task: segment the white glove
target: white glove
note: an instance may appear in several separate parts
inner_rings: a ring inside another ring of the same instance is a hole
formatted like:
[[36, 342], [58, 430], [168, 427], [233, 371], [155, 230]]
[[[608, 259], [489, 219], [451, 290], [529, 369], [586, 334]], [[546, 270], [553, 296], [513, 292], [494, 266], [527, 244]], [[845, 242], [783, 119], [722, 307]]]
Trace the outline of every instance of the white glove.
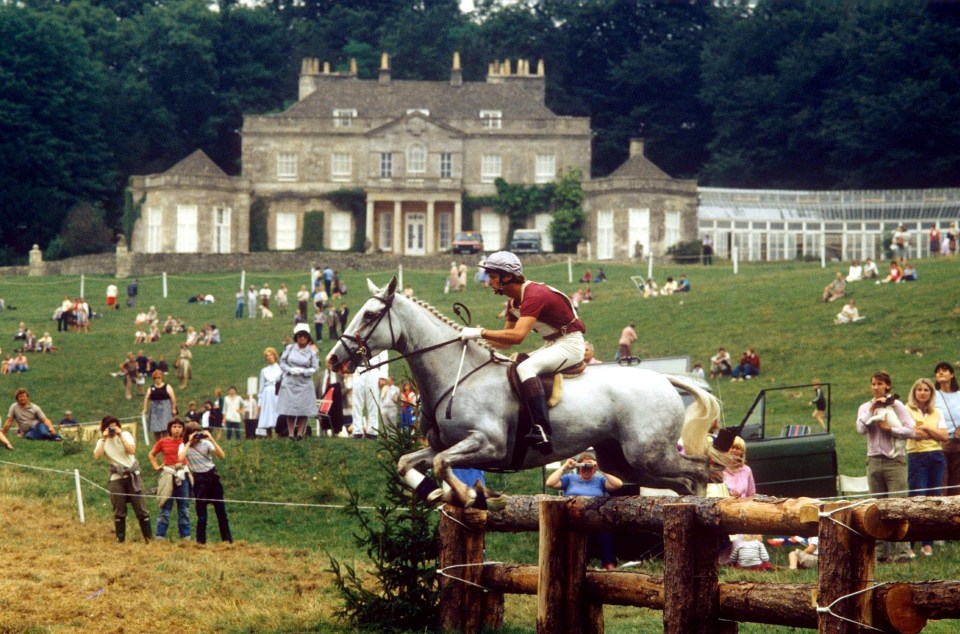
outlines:
[[315, 374], [316, 370], [314, 368], [310, 367], [311, 368], [304, 368], [300, 370], [301, 375], [307, 376], [311, 376]]
[[299, 376], [303, 374], [303, 370], [301, 368], [293, 367], [293, 368], [288, 369], [287, 374], [291, 376]]
[[461, 339], [466, 341], [474, 339], [480, 339], [481, 337], [482, 328], [476, 327], [465, 327], [462, 331], [461, 335]]

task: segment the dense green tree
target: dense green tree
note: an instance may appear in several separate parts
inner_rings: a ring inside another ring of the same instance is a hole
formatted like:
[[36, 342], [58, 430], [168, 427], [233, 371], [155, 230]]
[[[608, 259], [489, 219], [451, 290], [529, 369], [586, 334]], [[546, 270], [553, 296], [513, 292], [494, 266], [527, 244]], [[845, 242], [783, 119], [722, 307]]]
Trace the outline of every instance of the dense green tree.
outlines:
[[112, 250], [114, 246], [114, 231], [105, 223], [105, 212], [103, 207], [100, 203], [92, 204], [84, 201], [75, 205], [68, 211], [60, 232], [50, 243], [45, 252], [45, 259], [56, 259], [81, 255], [106, 252]]
[[443, 80], [449, 78], [452, 61], [452, 54], [462, 44], [464, 31], [457, 30], [466, 28], [466, 17], [460, 12], [457, 0], [433, 0], [407, 9], [385, 22], [381, 45], [391, 56], [391, 76], [397, 79], [416, 79]]
[[25, 254], [33, 243], [46, 244], [58, 230], [69, 208], [81, 200], [102, 200], [109, 191], [114, 172], [113, 161], [104, 140], [100, 115], [106, 95], [104, 71], [94, 59], [80, 31], [58, 15], [3, 4], [0, 8], [0, 242], [18, 254]]

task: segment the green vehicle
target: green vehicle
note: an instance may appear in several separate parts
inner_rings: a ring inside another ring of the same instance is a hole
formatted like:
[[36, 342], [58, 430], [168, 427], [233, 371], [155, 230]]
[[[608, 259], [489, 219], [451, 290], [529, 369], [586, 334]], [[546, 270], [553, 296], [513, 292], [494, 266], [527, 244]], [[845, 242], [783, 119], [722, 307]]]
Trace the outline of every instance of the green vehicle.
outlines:
[[743, 436], [747, 447], [747, 462], [753, 473], [758, 494], [789, 498], [806, 497], [822, 498], [836, 496], [838, 468], [835, 436], [830, 431], [830, 384], [825, 383], [820, 385], [826, 400], [826, 409], [823, 413], [825, 430], [811, 416], [814, 406], [810, 403], [815, 386], [811, 384], [764, 389], [760, 391], [739, 426], [726, 429]]

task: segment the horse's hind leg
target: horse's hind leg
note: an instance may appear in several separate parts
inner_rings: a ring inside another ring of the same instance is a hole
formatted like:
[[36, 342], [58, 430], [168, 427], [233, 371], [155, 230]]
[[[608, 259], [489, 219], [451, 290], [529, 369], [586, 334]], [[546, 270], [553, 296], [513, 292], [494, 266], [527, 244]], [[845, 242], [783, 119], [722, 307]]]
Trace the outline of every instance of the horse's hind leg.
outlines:
[[666, 442], [658, 442], [653, 444], [627, 443], [622, 447], [626, 461], [634, 468], [643, 474], [641, 485], [657, 488], [669, 488], [681, 494], [702, 494], [708, 477], [707, 460], [703, 458], [696, 458], [683, 455], [677, 449], [674, 443]]

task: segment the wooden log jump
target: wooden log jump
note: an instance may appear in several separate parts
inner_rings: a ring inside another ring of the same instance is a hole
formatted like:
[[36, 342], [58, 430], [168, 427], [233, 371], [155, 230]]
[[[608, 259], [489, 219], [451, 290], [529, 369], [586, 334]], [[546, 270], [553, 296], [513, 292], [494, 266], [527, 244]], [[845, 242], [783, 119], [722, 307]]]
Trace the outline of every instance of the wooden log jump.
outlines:
[[[960, 581], [939, 581], [875, 584], [874, 544], [877, 539], [896, 541], [933, 538], [960, 539], [960, 506], [960, 498], [902, 498], [825, 504], [813, 499], [792, 500], [760, 496], [750, 499], [704, 499], [691, 496], [666, 498], [648, 497], [561, 498], [556, 496], [510, 496], [503, 511], [489, 512], [446, 508], [453, 519], [441, 518], [441, 538], [455, 540], [459, 545], [441, 547], [441, 569], [452, 567], [453, 575], [478, 585], [471, 590], [453, 589], [449, 584], [468, 585], [456, 579], [444, 581], [443, 628], [448, 631], [473, 632], [502, 627], [504, 594], [536, 594], [538, 598], [537, 631], [563, 634], [570, 632], [598, 634], [603, 631], [602, 605], [627, 605], [663, 610], [665, 632], [737, 632], [737, 621], [815, 628], [820, 632], [860, 632], [864, 625], [886, 632], [919, 632], [929, 619], [960, 618]], [[718, 582], [717, 541], [730, 533], [820, 535], [820, 555], [818, 584]], [[664, 576], [586, 570], [585, 535], [596, 530], [664, 532]], [[485, 531], [518, 532], [540, 531], [539, 565], [482, 564]], [[454, 522], [458, 528], [443, 527]]]

